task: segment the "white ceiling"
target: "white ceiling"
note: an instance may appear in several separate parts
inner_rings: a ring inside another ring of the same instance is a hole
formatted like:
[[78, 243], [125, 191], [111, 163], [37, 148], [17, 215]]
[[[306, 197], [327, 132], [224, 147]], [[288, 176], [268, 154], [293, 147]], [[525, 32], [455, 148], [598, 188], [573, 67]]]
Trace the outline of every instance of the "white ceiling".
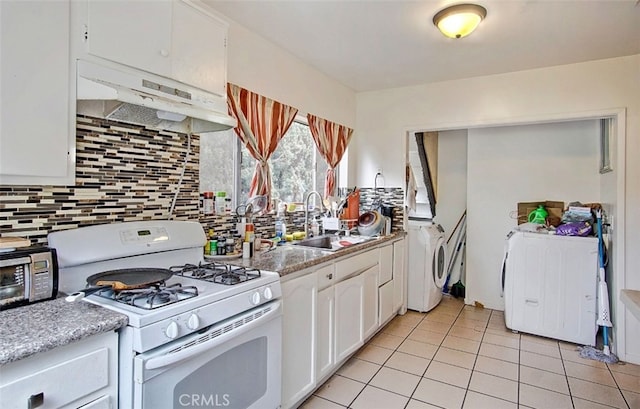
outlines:
[[487, 16], [476, 31], [466, 38], [455, 40], [444, 37], [432, 23], [433, 15], [453, 1], [311, 0], [284, 1], [266, 0], [202, 0], [217, 11], [290, 52], [306, 63], [356, 91], [367, 91], [479, 76], [637, 54], [640, 50], [640, 0], [475, 0], [487, 9]]

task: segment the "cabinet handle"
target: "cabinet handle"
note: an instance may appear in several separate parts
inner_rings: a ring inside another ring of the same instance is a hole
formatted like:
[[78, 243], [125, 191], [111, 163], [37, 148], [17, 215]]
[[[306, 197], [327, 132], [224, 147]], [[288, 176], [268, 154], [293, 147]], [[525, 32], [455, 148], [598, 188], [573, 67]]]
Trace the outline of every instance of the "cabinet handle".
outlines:
[[333, 278], [333, 274], [331, 273], [327, 274], [326, 276], [328, 279], [332, 279]]
[[160, 55], [164, 57], [168, 57], [169, 55], [169, 51], [165, 49], [161, 49], [160, 51]]
[[27, 408], [30, 409], [35, 409], [42, 406], [44, 403], [44, 394], [45, 393], [41, 392], [40, 393], [33, 395], [31, 395], [28, 399], [27, 404]]

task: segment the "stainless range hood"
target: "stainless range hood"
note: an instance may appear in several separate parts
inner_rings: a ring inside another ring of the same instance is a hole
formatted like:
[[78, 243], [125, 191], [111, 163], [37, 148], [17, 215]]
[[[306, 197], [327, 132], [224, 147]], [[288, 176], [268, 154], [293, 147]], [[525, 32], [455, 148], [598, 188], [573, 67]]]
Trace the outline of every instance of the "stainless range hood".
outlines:
[[126, 67], [100, 65], [93, 62], [79, 60], [77, 67], [77, 93], [78, 113], [82, 113], [149, 127], [187, 133], [201, 133], [221, 131], [236, 127], [237, 121], [227, 113], [226, 98], [169, 79]]

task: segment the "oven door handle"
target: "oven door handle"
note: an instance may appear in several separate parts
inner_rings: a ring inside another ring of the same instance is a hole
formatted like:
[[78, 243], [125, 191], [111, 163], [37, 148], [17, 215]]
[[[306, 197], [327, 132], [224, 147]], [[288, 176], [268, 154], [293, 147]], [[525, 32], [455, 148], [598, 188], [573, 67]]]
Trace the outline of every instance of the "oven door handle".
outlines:
[[[181, 361], [189, 359], [200, 354], [204, 351], [214, 348], [226, 342], [231, 338], [240, 335], [249, 331], [269, 320], [273, 317], [281, 314], [281, 301], [276, 301], [270, 304], [271, 308], [268, 312], [262, 314], [258, 317], [246, 320], [246, 317], [251, 317], [258, 313], [250, 314], [246, 314], [240, 317], [215, 326], [200, 337], [190, 342], [191, 346], [147, 360], [143, 366], [147, 369], [158, 369], [175, 363]], [[231, 326], [233, 328], [218, 335], [215, 333]]]

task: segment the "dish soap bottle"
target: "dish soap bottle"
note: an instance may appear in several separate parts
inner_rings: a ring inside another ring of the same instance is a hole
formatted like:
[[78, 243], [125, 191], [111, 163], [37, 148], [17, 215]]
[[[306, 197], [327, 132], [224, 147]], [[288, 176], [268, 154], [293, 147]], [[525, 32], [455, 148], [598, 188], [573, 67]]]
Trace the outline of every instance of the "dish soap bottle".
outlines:
[[314, 216], [310, 224], [311, 228], [311, 233], [313, 237], [315, 237], [319, 236], [319, 224], [315, 216]]
[[278, 206], [277, 215], [275, 219], [275, 236], [278, 240], [279, 238], [278, 243], [281, 243], [285, 241], [286, 231], [286, 223], [284, 215], [284, 207]]

